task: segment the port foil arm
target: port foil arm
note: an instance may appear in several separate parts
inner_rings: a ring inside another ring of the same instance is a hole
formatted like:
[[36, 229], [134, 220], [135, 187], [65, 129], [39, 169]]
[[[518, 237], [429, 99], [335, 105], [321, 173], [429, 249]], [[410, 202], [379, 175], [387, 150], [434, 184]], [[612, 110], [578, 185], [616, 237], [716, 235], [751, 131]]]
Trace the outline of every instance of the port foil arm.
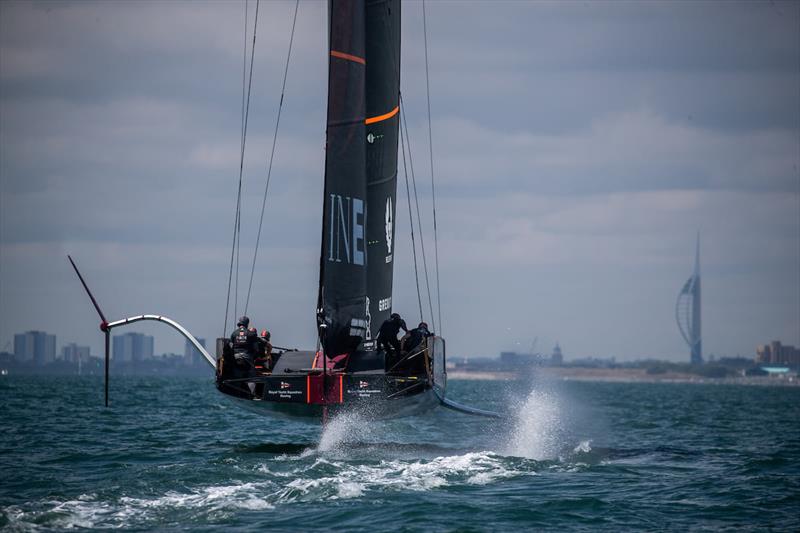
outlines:
[[164, 323], [176, 330], [188, 340], [203, 356], [213, 369], [216, 367], [216, 361], [190, 332], [179, 323], [167, 317], [159, 315], [150, 315], [139, 315], [111, 322], [106, 325], [109, 329], [141, 321], [155, 321]]
[[446, 398], [438, 391], [434, 389], [438, 398], [442, 406], [455, 411], [475, 416], [480, 416], [489, 418], [502, 419], [507, 418], [500, 413], [476, 408], [462, 404]]

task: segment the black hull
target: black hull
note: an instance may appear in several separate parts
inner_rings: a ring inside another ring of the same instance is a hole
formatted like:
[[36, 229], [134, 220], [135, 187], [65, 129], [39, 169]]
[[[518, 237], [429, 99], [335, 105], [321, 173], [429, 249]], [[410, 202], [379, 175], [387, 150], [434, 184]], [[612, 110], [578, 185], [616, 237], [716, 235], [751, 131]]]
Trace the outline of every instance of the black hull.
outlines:
[[440, 405], [440, 400], [431, 388], [419, 394], [401, 399], [375, 399], [359, 404], [297, 404], [248, 399], [225, 394], [235, 405], [258, 415], [285, 419], [304, 420], [311, 423], [318, 423], [345, 413], [351, 413], [362, 416], [371, 420], [384, 420], [419, 415], [426, 413]]
[[345, 412], [358, 414], [370, 419], [389, 419], [423, 414], [441, 404], [446, 386], [444, 343], [441, 338], [431, 336], [421, 348], [398, 359], [387, 359], [381, 351], [355, 351], [342, 368], [329, 368], [325, 373], [321, 368], [320, 357], [313, 352], [289, 351], [280, 354], [269, 371], [256, 372], [239, 369], [224, 347], [220, 349], [216, 383], [218, 390], [239, 406], [260, 415], [316, 421], [324, 421]]

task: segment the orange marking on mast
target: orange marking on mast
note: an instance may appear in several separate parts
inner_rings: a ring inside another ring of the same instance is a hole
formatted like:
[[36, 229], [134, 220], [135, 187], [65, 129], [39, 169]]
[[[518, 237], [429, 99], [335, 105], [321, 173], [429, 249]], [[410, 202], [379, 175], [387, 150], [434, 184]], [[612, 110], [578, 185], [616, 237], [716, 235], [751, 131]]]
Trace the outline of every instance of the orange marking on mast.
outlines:
[[338, 51], [332, 50], [330, 52], [330, 56], [347, 60], [358, 63], [364, 65], [366, 64], [365, 59], [357, 56]]
[[370, 124], [386, 120], [391, 118], [397, 114], [399, 110], [399, 106], [396, 106], [394, 109], [387, 113], [374, 117], [367, 118], [365, 121], [365, 124]]

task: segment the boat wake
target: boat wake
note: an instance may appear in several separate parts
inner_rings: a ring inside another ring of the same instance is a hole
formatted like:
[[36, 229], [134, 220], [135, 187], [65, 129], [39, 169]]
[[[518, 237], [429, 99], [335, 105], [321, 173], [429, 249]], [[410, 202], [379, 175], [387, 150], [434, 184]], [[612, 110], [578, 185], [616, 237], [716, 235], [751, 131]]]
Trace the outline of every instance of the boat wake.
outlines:
[[85, 494], [73, 500], [39, 502], [36, 510], [25, 510], [12, 507], [5, 509], [10, 523], [20, 526], [44, 523], [55, 528], [130, 527], [198, 521], [203, 522], [223, 519], [243, 511], [261, 511], [288, 504], [352, 499], [367, 496], [392, 499], [391, 493], [428, 491], [456, 485], [484, 485], [498, 480], [534, 474], [524, 463], [509, 464], [505, 458], [491, 452], [475, 452], [420, 461], [394, 460], [381, 460], [366, 464], [356, 464], [343, 460], [329, 458], [316, 450], [311, 449], [293, 458], [290, 469], [271, 461], [238, 469], [247, 471], [243, 477], [258, 473], [262, 481], [248, 482], [230, 482], [170, 491], [156, 496], [123, 496], [112, 498], [97, 493]]
[[370, 439], [375, 436], [376, 428], [382, 425], [371, 420], [364, 414], [360, 412], [345, 412], [339, 414], [329, 421], [323, 429], [317, 449], [321, 452], [339, 451], [346, 444]]
[[538, 460], [554, 459], [562, 453], [565, 440], [565, 426], [563, 420], [558, 396], [551, 392], [540, 390], [535, 390], [530, 392], [526, 399], [516, 406], [516, 414], [510, 436], [510, 440], [504, 452], [510, 455]]
[[[457, 424], [451, 416], [402, 422], [376, 422], [363, 413], [344, 413], [332, 418], [322, 431], [316, 444], [312, 438], [292, 443], [264, 443], [235, 446], [205, 466], [190, 463], [170, 465], [171, 482], [160, 490], [153, 484], [141, 490], [136, 485], [121, 486], [114, 490], [82, 494], [76, 498], [59, 500], [49, 499], [22, 508], [9, 507], [4, 510], [9, 524], [25, 527], [44, 524], [57, 528], [167, 527], [174, 525], [219, 523], [242, 514], [274, 513], [275, 508], [315, 502], [404, 500], [422, 492], [441, 491], [458, 493], [487, 486], [501, 492], [530, 484], [524, 480], [593, 468], [607, 458], [604, 452], [593, 448], [590, 439], [576, 439], [565, 416], [565, 403], [555, 390], [540, 387], [524, 396], [514, 407], [514, 414], [506, 425], [465, 417]], [[427, 442], [405, 442], [410, 426]]]

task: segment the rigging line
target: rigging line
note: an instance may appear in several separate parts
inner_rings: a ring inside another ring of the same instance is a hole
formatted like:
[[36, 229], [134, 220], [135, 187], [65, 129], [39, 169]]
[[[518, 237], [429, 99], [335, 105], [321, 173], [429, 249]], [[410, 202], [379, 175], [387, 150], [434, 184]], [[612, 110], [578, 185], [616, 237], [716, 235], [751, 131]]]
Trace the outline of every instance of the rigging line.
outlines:
[[[395, 113], [399, 109], [401, 115], [398, 119], [398, 123], [403, 159], [403, 165], [405, 177], [411, 234], [415, 277], [419, 308], [420, 320], [424, 322], [424, 316], [420, 286], [419, 279], [419, 261], [417, 256], [414, 229], [413, 216], [411, 206], [411, 197], [408, 180], [408, 170], [406, 163], [405, 145], [408, 144], [408, 154], [414, 186], [415, 202], [417, 206], [418, 226], [420, 237], [423, 260], [425, 267], [426, 284], [428, 295], [429, 306], [431, 301], [430, 292], [424, 248], [424, 238], [422, 224], [419, 214], [418, 201], [416, 193], [416, 183], [414, 179], [413, 162], [411, 151], [410, 140], [406, 143], [403, 136], [403, 130], [405, 129], [406, 140], [408, 136], [407, 124], [404, 126], [405, 115], [402, 94], [398, 86], [398, 108], [389, 113]], [[400, 68], [399, 63], [398, 50], [392, 49], [392, 65], [399, 75]], [[434, 323], [434, 316], [431, 307], [431, 322]], [[388, 3], [385, 5], [387, 10], [386, 14], [388, 15]], [[393, 39], [400, 36], [395, 36], [390, 37]], [[389, 29], [385, 27], [384, 30]]]
[[[240, 151], [244, 151], [245, 135], [245, 96], [247, 64], [247, 37], [249, 6], [248, 0], [245, 0], [245, 29], [243, 39], [243, 64], [241, 114], [241, 128]], [[238, 315], [239, 276], [240, 272], [241, 225], [241, 203], [237, 217], [236, 242], [236, 260], [234, 290], [234, 318]], [[251, 52], [251, 57], [254, 50], [254, 46]]]
[[228, 281], [226, 303], [225, 319], [222, 336], [226, 336], [228, 320], [230, 301], [231, 283], [233, 276], [234, 253], [236, 242], [236, 229], [238, 224], [239, 216], [238, 201], [237, 204], [237, 208], [234, 226], [233, 240], [231, 252], [231, 256]]
[[240, 256], [241, 234], [241, 206], [239, 212], [237, 219], [236, 234], [236, 264], [235, 268], [234, 295], [233, 299], [234, 301], [234, 317], [238, 316], [239, 272], [240, 274]]
[[[247, 55], [247, 49], [249, 2], [245, 0], [245, 12], [243, 34], [243, 63], [242, 86], [241, 111], [240, 136], [240, 152], [244, 141], [245, 102], [246, 77]], [[225, 316], [222, 335], [224, 337], [228, 329], [228, 321], [230, 306], [231, 281], [233, 276], [233, 250], [236, 246], [237, 230], [239, 226], [239, 197], [237, 194], [237, 208], [235, 217], [232, 249], [226, 300], [226, 305]], [[237, 286], [236, 292], [239, 291]]]
[[419, 207], [419, 203], [413, 164], [413, 157], [411, 151], [411, 145], [406, 116], [404, 112], [404, 106], [401, 94], [401, 116], [406, 139], [406, 145], [408, 146], [409, 162], [409, 166], [411, 171], [412, 185], [414, 193], [414, 198], [420, 235], [423, 269], [425, 276], [425, 281], [431, 320], [434, 330], [436, 330], [435, 315], [433, 311], [430, 284], [430, 277], [428, 272], [426, 255], [424, 243], [424, 233], [422, 229], [423, 225]]
[[[406, 162], [405, 145], [403, 138], [402, 129], [400, 135], [400, 141], [403, 160], [403, 166], [407, 195], [408, 210], [411, 230], [411, 237], [414, 265], [414, 269], [420, 316], [420, 320], [424, 322], [424, 317], [419, 280], [418, 265], [414, 232], [414, 225], [411, 204], [411, 199]], [[399, 126], [402, 127], [402, 121]]]
[[280, 100], [277, 115], [272, 144], [265, 187], [263, 197], [256, 242], [253, 257], [244, 314], [247, 314], [251, 292], [262, 229], [266, 203], [273, 165], [275, 150], [286, 86], [293, 42], [295, 32], [297, 15], [299, 8], [299, 0], [296, 0], [296, 2], [285, 67]]
[[251, 90], [253, 65], [259, 2], [257, 1], [254, 24], [253, 43], [251, 48], [250, 65], [250, 85], [248, 85], [247, 96], [242, 134], [242, 141], [240, 147], [240, 174], [237, 209], [236, 235], [235, 239], [236, 259], [234, 293], [234, 318], [238, 315], [239, 278], [240, 270], [241, 227], [241, 197], [242, 185], [243, 165], [246, 143], [247, 124], [249, 115], [249, 102]]
[[425, 58], [426, 87], [429, 142], [430, 166], [432, 198], [433, 224], [434, 232], [435, 264], [436, 290], [439, 331], [439, 335], [443, 335], [443, 329], [441, 315], [440, 281], [439, 268], [438, 241], [438, 236], [436, 210], [436, 201], [434, 175], [432, 135], [431, 114], [429, 76], [429, 69], [427, 35], [425, 0], [422, 1], [423, 19], [423, 27]]
[[404, 127], [409, 156], [409, 165], [411, 172], [412, 182], [418, 222], [418, 226], [420, 229], [420, 235], [421, 247], [427, 294], [431, 318], [435, 331], [436, 329], [436, 324], [434, 320], [435, 315], [433, 311], [429, 277], [424, 242], [424, 233], [422, 230], [422, 221], [419, 209], [419, 204], [413, 162], [413, 158], [411, 152], [411, 148], [405, 109], [401, 93], [400, 98], [401, 117]]
[[247, 57], [247, 36], [248, 30], [249, 0], [245, 0], [245, 13], [243, 39], [243, 58], [242, 81], [241, 115], [240, 150], [242, 144], [244, 141], [244, 131], [245, 109], [245, 99], [246, 95], [245, 91], [246, 87]]
[[245, 109], [245, 116], [240, 154], [240, 163], [238, 183], [236, 215], [235, 219], [234, 232], [231, 255], [231, 262], [229, 271], [228, 292], [226, 307], [226, 319], [225, 330], [223, 333], [227, 331], [227, 312], [230, 301], [230, 290], [233, 271], [234, 257], [241, 225], [241, 200], [243, 169], [243, 165], [246, 143], [246, 139], [248, 123], [253, 69], [254, 56], [258, 15], [260, 1], [257, 0], [254, 21], [254, 26], [252, 46], [250, 61], [250, 66]]

